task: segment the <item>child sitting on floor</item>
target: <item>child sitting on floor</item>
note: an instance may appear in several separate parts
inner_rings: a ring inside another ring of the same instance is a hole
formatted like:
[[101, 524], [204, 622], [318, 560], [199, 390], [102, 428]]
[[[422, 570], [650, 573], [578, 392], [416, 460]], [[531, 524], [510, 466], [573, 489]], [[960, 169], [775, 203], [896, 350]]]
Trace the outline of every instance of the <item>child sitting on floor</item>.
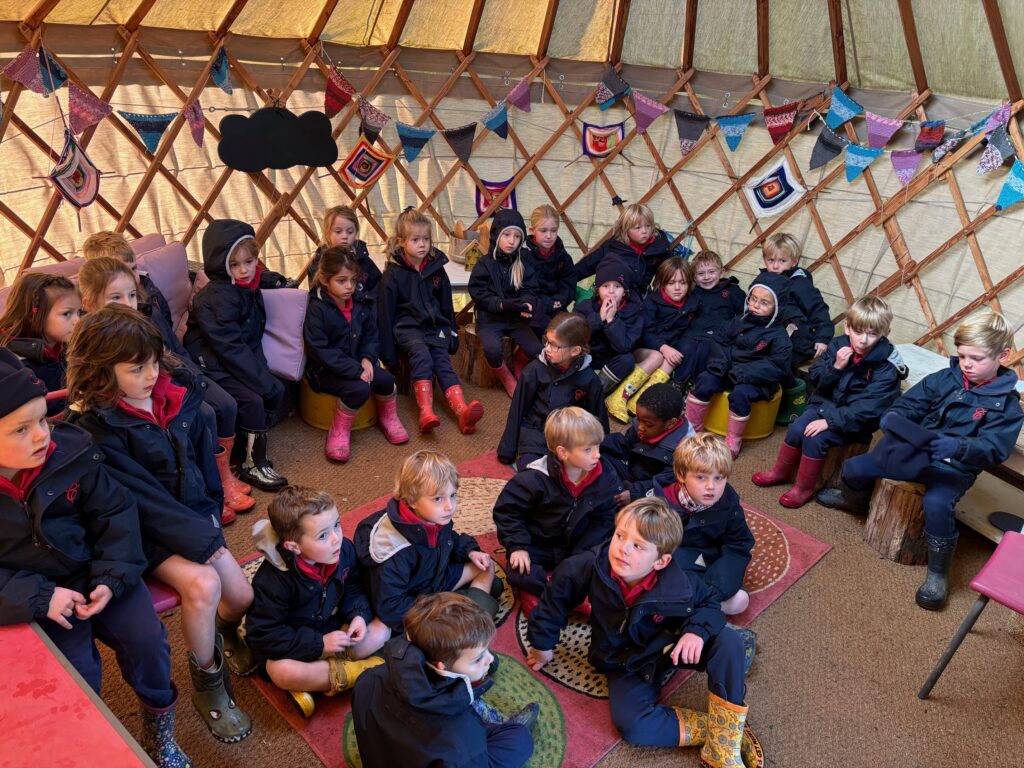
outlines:
[[[495, 660], [488, 648], [496, 633], [493, 621], [484, 609], [463, 596], [446, 592], [420, 596], [405, 614], [405, 632], [391, 640], [384, 648], [385, 665], [368, 671], [357, 681], [352, 700], [352, 716], [360, 758], [364, 768], [391, 768], [395, 766], [449, 766], [453, 768], [521, 768], [532, 755], [533, 743], [529, 727], [516, 719], [501, 724], [483, 721], [474, 706], [492, 682], [485, 678]], [[537, 709], [535, 703], [531, 708], [534, 721]]]
[[697, 433], [702, 432], [712, 396], [728, 391], [729, 410], [726, 441], [735, 459], [740, 454], [743, 436], [754, 402], [771, 400], [779, 389], [780, 383], [790, 374], [790, 340], [778, 319], [786, 298], [786, 280], [778, 275], [762, 272], [752, 283], [744, 314], [716, 330], [712, 340], [712, 347], [706, 370], [698, 375], [694, 389], [687, 398], [686, 417]]
[[464, 393], [449, 356], [457, 351], [459, 342], [450, 281], [445, 270], [448, 256], [431, 246], [431, 225], [424, 215], [409, 207], [397, 217], [394, 236], [388, 242], [388, 262], [379, 287], [378, 302], [381, 354], [382, 361], [393, 371], [400, 353], [408, 356], [416, 401], [420, 411], [419, 428], [422, 433], [430, 433], [441, 424], [433, 409], [433, 382], [436, 377], [464, 435], [472, 434], [483, 415], [483, 405], [477, 400], [466, 403]]
[[831, 340], [827, 349], [813, 364], [809, 373], [809, 381], [814, 390], [806, 411], [789, 426], [772, 470], [753, 474], [752, 481], [758, 486], [767, 487], [790, 481], [796, 475], [795, 486], [780, 497], [779, 502], [784, 507], [798, 508], [807, 503], [814, 494], [827, 454], [832, 447], [857, 443], [868, 445], [881, 417], [899, 395], [901, 377], [905, 376], [905, 367], [899, 354], [886, 337], [892, 320], [892, 311], [882, 299], [869, 296], [857, 300], [847, 312], [843, 335]]
[[[527, 664], [537, 671], [550, 661], [571, 609], [588, 596], [592, 607], [589, 660], [596, 670], [607, 675], [611, 720], [624, 739], [631, 744], [671, 747], [702, 744], [701, 763], [714, 768], [737, 768], [744, 764], [740, 751], [761, 752], [750, 730], [744, 728], [746, 718], [743, 645], [738, 635], [726, 626], [718, 601], [696, 574], [679, 569], [673, 558], [684, 536], [680, 517], [661, 499], [642, 499], [625, 506], [617, 515], [611, 543], [571, 557], [557, 568], [540, 602], [529, 618]], [[708, 672], [709, 714], [658, 704], [664, 674], [674, 667]]]
[[669, 240], [664, 231], [656, 227], [652, 210], [644, 204], [629, 204], [622, 210], [612, 231], [612, 236], [576, 264], [575, 278], [577, 282], [595, 274], [601, 264], [610, 259], [617, 260], [625, 266], [626, 281], [622, 286], [629, 292], [642, 299], [647, 293], [656, 270], [660, 263], [672, 255]]
[[179, 768], [190, 763], [174, 740], [174, 724], [178, 692], [171, 678], [167, 631], [154, 612], [149, 592], [141, 580], [147, 562], [140, 543], [138, 514], [130, 494], [111, 477], [102, 463], [103, 456], [83, 429], [63, 422], [46, 423], [45, 385], [9, 351], [0, 348], [0, 579], [0, 626], [36, 621], [87, 684], [99, 695], [101, 682], [101, 658], [94, 644], [96, 638], [117, 651], [116, 660], [125, 679], [138, 696], [143, 709], [141, 745], [160, 768]]
[[542, 355], [527, 365], [519, 379], [509, 411], [506, 425], [497, 449], [498, 460], [521, 469], [547, 452], [543, 431], [546, 419], [553, 410], [575, 404], [596, 416], [604, 432], [609, 430], [602, 385], [590, 365], [589, 345], [590, 331], [586, 321], [579, 315], [563, 311], [551, 320], [544, 335]]
[[552, 570], [568, 556], [605, 542], [611, 534], [616, 507], [615, 496], [623, 490], [623, 483], [614, 466], [599, 454], [604, 431], [595, 417], [578, 407], [567, 407], [552, 411], [543, 429], [549, 453], [525, 467], [505, 485], [492, 510], [499, 542], [508, 554], [507, 580], [517, 591], [523, 613], [528, 616], [536, 605]]
[[550, 321], [558, 314], [566, 311], [575, 299], [576, 291], [575, 266], [572, 258], [565, 248], [558, 234], [559, 222], [558, 212], [549, 204], [536, 207], [531, 214], [529, 234], [526, 244], [532, 254], [537, 286], [537, 303], [531, 321], [531, 329], [541, 340]]
[[314, 709], [313, 692], [325, 692], [328, 697], [352, 688], [360, 674], [384, 661], [378, 656], [371, 656], [390, 638], [390, 630], [373, 615], [362, 585], [354, 544], [343, 536], [337, 506], [329, 493], [292, 485], [277, 495], [268, 508], [269, 525], [263, 520], [254, 525], [254, 538], [266, 557], [253, 578], [254, 600], [246, 619], [246, 639], [258, 659], [265, 662], [267, 674], [275, 685], [288, 691], [304, 716], [310, 717]]
[[948, 595], [948, 576], [958, 536], [954, 513], [957, 502], [974, 483], [980, 472], [1006, 460], [1011, 454], [1024, 421], [1015, 371], [1003, 366], [1010, 357], [1014, 334], [1002, 316], [988, 311], [962, 323], [955, 332], [956, 356], [950, 358], [949, 367], [928, 375], [902, 395], [882, 418], [880, 425], [887, 435], [872, 452], [846, 460], [838, 489], [822, 489], [816, 496], [822, 505], [860, 513], [867, 512], [875, 480], [882, 478], [914, 481], [924, 484], [924, 528], [928, 551], [927, 579], [915, 595], [918, 606], [937, 611], [945, 605]]
[[372, 612], [396, 634], [401, 633], [403, 616], [418, 595], [436, 592], [463, 590], [472, 599], [484, 606], [492, 616], [497, 613], [502, 584], [495, 576], [491, 557], [482, 551], [473, 536], [455, 533], [453, 519], [457, 511], [458, 471], [448, 458], [434, 451], [420, 450], [409, 456], [399, 469], [394, 495], [384, 508], [358, 523], [354, 541], [369, 590]]
[[322, 255], [329, 248], [337, 246], [347, 246], [354, 254], [357, 264], [355, 295], [359, 300], [367, 302], [375, 308], [377, 297], [377, 287], [381, 278], [381, 271], [370, 257], [366, 243], [358, 237], [359, 229], [359, 221], [356, 213], [350, 206], [338, 205], [327, 209], [322, 221], [321, 241], [307, 268], [307, 276], [311, 291], [316, 287], [316, 277]]

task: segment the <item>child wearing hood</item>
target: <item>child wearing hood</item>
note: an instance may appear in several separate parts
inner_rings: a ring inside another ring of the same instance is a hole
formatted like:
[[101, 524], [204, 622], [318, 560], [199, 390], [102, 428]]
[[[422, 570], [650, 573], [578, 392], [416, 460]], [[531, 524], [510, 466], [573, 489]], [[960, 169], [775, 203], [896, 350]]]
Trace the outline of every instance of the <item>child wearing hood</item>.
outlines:
[[517, 210], [499, 209], [491, 224], [490, 251], [473, 268], [468, 285], [469, 292], [476, 305], [477, 317], [476, 328], [488, 363], [511, 399], [515, 390], [517, 379], [503, 358], [502, 339], [508, 335], [528, 359], [532, 359], [541, 353], [541, 345], [531, 327], [531, 321], [540, 311], [536, 273], [529, 250], [525, 244], [526, 236], [525, 222]]
[[742, 315], [720, 327], [714, 334], [706, 370], [697, 377], [694, 389], [687, 398], [686, 417], [697, 433], [702, 432], [712, 396], [728, 390], [729, 412], [726, 441], [734, 458], [738, 457], [742, 443], [742, 439], [754, 402], [771, 400], [790, 371], [791, 342], [780, 320], [780, 311], [786, 302], [787, 286], [785, 277], [762, 271], [753, 282], [748, 293], [746, 310]]

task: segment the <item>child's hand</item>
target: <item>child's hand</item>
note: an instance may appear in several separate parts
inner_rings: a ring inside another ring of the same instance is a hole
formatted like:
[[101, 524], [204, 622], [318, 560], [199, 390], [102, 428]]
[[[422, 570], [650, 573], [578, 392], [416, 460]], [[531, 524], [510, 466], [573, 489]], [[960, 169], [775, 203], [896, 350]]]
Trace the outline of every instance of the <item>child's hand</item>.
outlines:
[[930, 456], [933, 461], [940, 461], [955, 457], [959, 451], [960, 447], [960, 442], [958, 438], [946, 435], [934, 438], [930, 443], [929, 448]]
[[352, 645], [356, 644], [364, 639], [367, 629], [365, 619], [359, 616], [355, 616], [348, 625], [347, 634]]
[[677, 366], [683, 362], [683, 355], [676, 349], [664, 343], [659, 350], [666, 362], [673, 366]]
[[820, 342], [816, 342], [814, 346], [814, 358], [816, 359], [822, 355], [826, 350], [828, 346], [824, 343]]
[[56, 586], [50, 600], [46, 617], [66, 629], [72, 629], [71, 625], [66, 619], [77, 613], [77, 608], [86, 603], [86, 599], [80, 592]]
[[838, 370], [844, 370], [854, 354], [851, 346], [843, 346], [836, 352], [836, 359], [833, 367]]
[[808, 424], [805, 429], [804, 434], [807, 437], [813, 437], [827, 430], [828, 428], [828, 424], [826, 420], [822, 418], [813, 421]]
[[608, 305], [607, 318], [606, 322], [610, 324], [614, 321], [617, 311], [617, 305], [609, 300]]
[[621, 507], [629, 503], [630, 499], [630, 491], [627, 489], [615, 495], [615, 500], [617, 505]]
[[527, 654], [526, 663], [533, 671], [538, 671], [549, 662], [553, 659], [553, 650], [544, 651], [531, 647]]
[[525, 550], [518, 550], [510, 554], [509, 560], [509, 564], [514, 570], [525, 574], [530, 571], [531, 563], [529, 553]]
[[337, 630], [323, 635], [324, 654], [336, 654], [342, 652], [353, 644], [348, 632]]
[[469, 553], [469, 559], [472, 564], [482, 571], [489, 571], [492, 567], [492, 560], [489, 554], [479, 551], [473, 551]]
[[695, 664], [699, 661], [704, 645], [704, 640], [698, 635], [691, 633], [686, 633], [679, 640], [671, 652], [671, 657], [674, 664]]
[[108, 586], [102, 584], [95, 587], [89, 596], [89, 603], [76, 605], [75, 609], [75, 613], [78, 618], [84, 620], [92, 617], [102, 611], [113, 597], [112, 589]]
[[372, 362], [369, 360], [364, 358], [361, 362], [362, 372], [360, 379], [368, 384], [372, 384], [374, 375]]

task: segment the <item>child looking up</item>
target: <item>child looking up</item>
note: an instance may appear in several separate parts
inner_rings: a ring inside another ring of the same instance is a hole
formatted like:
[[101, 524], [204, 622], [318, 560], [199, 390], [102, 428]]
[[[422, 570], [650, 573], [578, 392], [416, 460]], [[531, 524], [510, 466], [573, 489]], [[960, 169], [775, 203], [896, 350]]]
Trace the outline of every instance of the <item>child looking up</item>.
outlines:
[[538, 358], [527, 365], [518, 382], [509, 411], [506, 426], [497, 449], [497, 458], [503, 463], [523, 468], [547, 452], [544, 430], [546, 420], [551, 411], [571, 405], [577, 405], [595, 416], [605, 432], [609, 429], [602, 385], [590, 365], [591, 359], [588, 353], [590, 330], [585, 320], [578, 314], [562, 312], [552, 319], [544, 335], [543, 351]]
[[786, 482], [796, 474], [796, 484], [779, 498], [781, 506], [796, 508], [803, 506], [813, 495], [829, 449], [835, 446], [857, 443], [869, 444], [881, 416], [899, 396], [901, 378], [905, 376], [905, 367], [899, 354], [886, 337], [892, 320], [892, 311], [882, 299], [869, 296], [857, 300], [847, 312], [843, 335], [832, 340], [825, 352], [810, 366], [809, 381], [814, 390], [805, 413], [789, 426], [772, 470], [753, 474], [752, 481], [759, 486], [766, 487]]
[[[954, 338], [957, 354], [951, 358], [949, 368], [929, 374], [903, 394], [882, 418], [880, 425], [887, 436], [872, 452], [846, 460], [838, 489], [821, 490], [816, 497], [823, 505], [858, 513], [867, 511], [875, 480], [882, 477], [919, 482], [924, 485], [924, 528], [928, 550], [927, 578], [916, 594], [916, 602], [922, 608], [939, 611], [948, 599], [948, 576], [958, 536], [954, 517], [955, 505], [975, 481], [980, 472], [1006, 460], [1012, 452], [1024, 418], [1017, 389], [1017, 374], [1004, 366], [1011, 352], [1013, 334], [1002, 315], [990, 312], [971, 317], [957, 328]], [[907, 435], [913, 440], [893, 446], [894, 436]], [[918, 447], [922, 437], [927, 438], [924, 449]], [[915, 426], [927, 431], [923, 436]]]
[[77, 424], [89, 432], [104, 454], [109, 472], [132, 493], [138, 506], [143, 548], [151, 573], [178, 591], [182, 600], [182, 626], [193, 685], [192, 702], [215, 738], [226, 743], [241, 741], [252, 732], [251, 720], [233, 701], [226, 666], [237, 674], [250, 674], [255, 664], [237, 629], [253, 597], [252, 588], [225, 543], [219, 523], [223, 499], [211, 442], [199, 410], [202, 400], [195, 377], [165, 353], [162, 340], [154, 324], [134, 310], [113, 303], [85, 316], [72, 336], [68, 356], [69, 399]]
[[477, 317], [477, 330], [487, 361], [509, 396], [513, 396], [517, 380], [503, 358], [502, 337], [509, 336], [528, 360], [540, 354], [541, 346], [531, 327], [532, 318], [538, 306], [537, 291], [537, 278], [528, 249], [525, 245], [525, 223], [518, 211], [501, 208], [492, 220], [489, 253], [477, 262], [472, 271], [468, 286], [470, 295], [475, 302]]
[[565, 248], [558, 234], [559, 215], [551, 205], [544, 204], [534, 209], [530, 217], [529, 237], [526, 243], [533, 257], [532, 265], [536, 271], [537, 303], [531, 321], [531, 327], [538, 338], [542, 337], [549, 323], [557, 314], [566, 311], [575, 298], [576, 287], [575, 268], [572, 258]]
[[373, 615], [362, 586], [355, 547], [342, 533], [337, 506], [329, 493], [291, 485], [274, 498], [268, 509], [270, 531], [264, 522], [253, 534], [266, 557], [253, 579], [254, 600], [246, 621], [246, 637], [257, 658], [265, 662], [270, 681], [290, 694], [307, 718], [315, 709], [311, 692], [323, 692], [330, 696], [352, 688], [360, 674], [384, 661], [373, 655], [390, 636], [390, 630]]
[[642, 299], [647, 293], [652, 279], [659, 264], [671, 255], [669, 239], [655, 224], [653, 212], [647, 205], [631, 204], [624, 208], [613, 228], [611, 237], [577, 263], [575, 275], [577, 282], [596, 273], [599, 266], [607, 259], [615, 259], [625, 265], [627, 281], [623, 287]]
[[763, 271], [753, 282], [748, 296], [746, 312], [717, 330], [712, 338], [712, 347], [706, 370], [698, 375], [694, 389], [687, 397], [686, 417], [697, 433], [702, 433], [711, 398], [718, 393], [728, 391], [729, 405], [728, 433], [726, 440], [734, 458], [738, 456], [753, 403], [757, 401], [770, 400], [778, 390], [780, 383], [789, 373], [791, 347], [789, 338], [779, 322], [780, 310], [785, 302], [787, 284], [785, 278]]
[[463, 391], [449, 357], [457, 351], [459, 341], [450, 281], [445, 271], [448, 256], [431, 246], [430, 223], [422, 213], [410, 207], [397, 216], [395, 234], [388, 242], [389, 259], [379, 287], [378, 304], [382, 361], [393, 370], [400, 353], [408, 356], [416, 401], [420, 411], [419, 428], [422, 433], [431, 433], [441, 422], [433, 411], [433, 381], [436, 376], [463, 434], [472, 434], [483, 415], [483, 405], [477, 400], [466, 403]]
[[394, 376], [379, 366], [379, 338], [375, 308], [366, 297], [358, 295], [359, 266], [351, 249], [346, 246], [333, 246], [323, 252], [310, 294], [303, 327], [304, 345], [308, 360], [305, 374], [311, 388], [317, 392], [326, 392], [338, 398], [332, 425], [326, 438], [325, 453], [329, 459], [343, 462], [349, 459], [351, 427], [359, 410], [373, 393], [378, 417], [378, 425], [392, 444], [403, 444], [410, 439], [398, 416], [396, 403], [397, 393]]
[[307, 268], [307, 276], [311, 290], [316, 287], [316, 277], [322, 255], [329, 248], [337, 246], [345, 246], [353, 252], [357, 265], [355, 294], [359, 300], [368, 302], [371, 306], [375, 306], [377, 295], [377, 287], [381, 278], [381, 271], [370, 257], [366, 243], [358, 237], [359, 229], [359, 220], [355, 211], [349, 206], [339, 205], [328, 208], [323, 217], [320, 243]]
[[493, 513], [499, 541], [508, 553], [507, 577], [510, 585], [517, 590], [523, 612], [527, 616], [536, 605], [551, 572], [564, 559], [585, 549], [603, 544], [611, 535], [616, 508], [615, 495], [623, 491], [623, 483], [612, 464], [601, 458], [600, 445], [605, 432], [595, 417], [578, 407], [567, 407], [552, 411], [543, 429], [549, 453], [525, 467], [505, 485], [494, 506]]

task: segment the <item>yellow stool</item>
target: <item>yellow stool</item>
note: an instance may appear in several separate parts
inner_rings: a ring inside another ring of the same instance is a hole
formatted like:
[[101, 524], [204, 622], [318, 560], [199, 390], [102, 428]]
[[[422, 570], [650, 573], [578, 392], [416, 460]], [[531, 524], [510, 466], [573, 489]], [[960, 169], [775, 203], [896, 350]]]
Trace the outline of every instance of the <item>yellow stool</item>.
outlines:
[[[775, 427], [775, 421], [780, 405], [782, 397], [782, 391], [781, 386], [770, 401], [758, 401], [753, 403], [749, 421], [743, 436], [743, 440], [764, 438], [772, 434]], [[729, 413], [728, 392], [724, 392], [715, 395], [711, 400], [710, 407], [705, 420], [705, 430], [723, 436], [727, 434], [728, 415]]]
[[[301, 418], [309, 425], [325, 431], [329, 430], [332, 424], [337, 404], [337, 397], [326, 393], [315, 393], [304, 377], [300, 385], [300, 402], [299, 406]], [[374, 399], [371, 396], [357, 414], [351, 430], [359, 430], [372, 426], [376, 423], [377, 417]]]

